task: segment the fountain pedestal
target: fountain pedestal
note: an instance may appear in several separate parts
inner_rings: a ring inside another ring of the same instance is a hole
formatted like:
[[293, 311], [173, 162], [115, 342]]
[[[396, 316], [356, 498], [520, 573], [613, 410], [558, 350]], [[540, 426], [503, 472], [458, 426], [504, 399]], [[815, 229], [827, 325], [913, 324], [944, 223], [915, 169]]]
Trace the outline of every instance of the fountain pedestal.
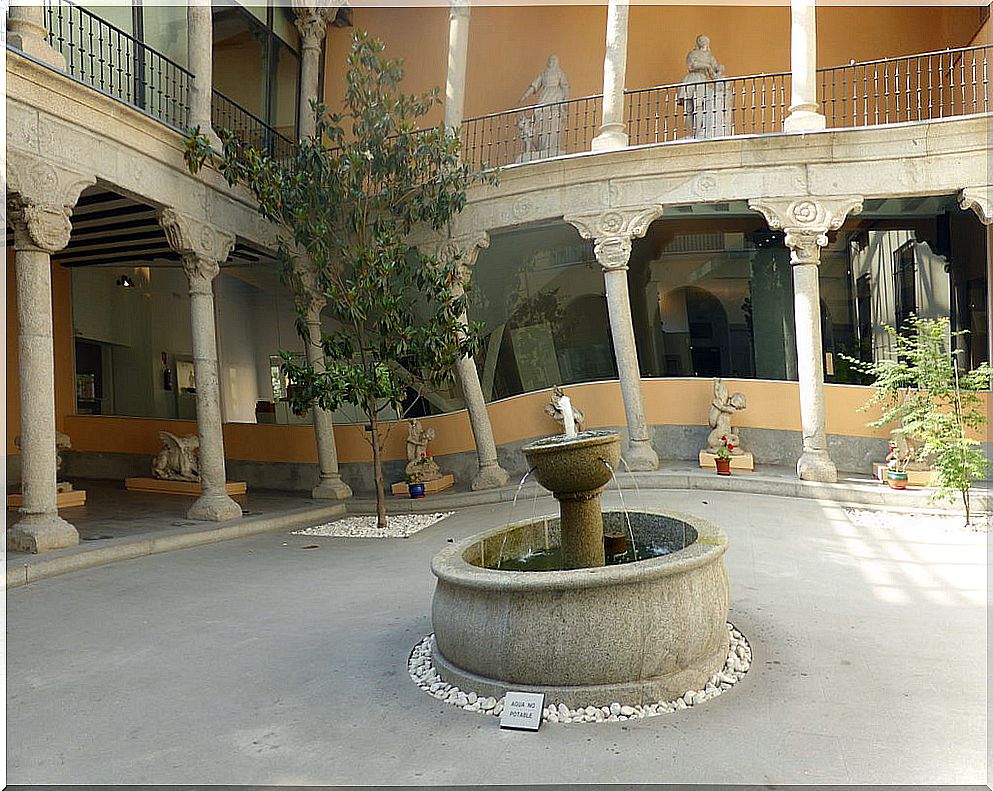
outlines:
[[522, 448], [537, 481], [552, 493], [560, 504], [561, 544], [564, 570], [605, 566], [603, 523], [600, 505], [600, 494], [611, 479], [620, 462], [620, 436], [613, 431], [586, 431], [572, 436], [553, 436], [530, 443]]

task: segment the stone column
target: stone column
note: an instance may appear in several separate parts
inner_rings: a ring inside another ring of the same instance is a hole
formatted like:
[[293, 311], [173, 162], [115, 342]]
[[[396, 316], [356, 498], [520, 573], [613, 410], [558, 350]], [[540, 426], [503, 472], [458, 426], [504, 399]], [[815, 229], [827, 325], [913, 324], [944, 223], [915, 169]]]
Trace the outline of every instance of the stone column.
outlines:
[[71, 231], [70, 214], [85, 183], [81, 183], [62, 193], [65, 202], [59, 202], [58, 187], [46, 196], [51, 202], [36, 202], [26, 195], [12, 193], [8, 199], [8, 218], [14, 234], [18, 320], [19, 326], [18, 347], [22, 488], [21, 518], [7, 533], [8, 550], [36, 553], [76, 545], [80, 539], [74, 526], [61, 518], [57, 513], [55, 398], [51, 265], [51, 254], [64, 248], [68, 243]]
[[592, 151], [607, 151], [626, 147], [629, 141], [624, 116], [624, 99], [627, 47], [627, 35], [629, 7], [627, 3], [610, 0], [608, 7], [603, 85], [602, 116], [603, 121], [599, 133], [592, 141]]
[[470, 10], [465, 0], [450, 0], [448, 61], [445, 101], [444, 120], [445, 125], [457, 134], [461, 126], [464, 116], [465, 82], [467, 63], [467, 56]]
[[210, 0], [188, 0], [187, 8], [189, 69], [194, 77], [190, 90], [190, 111], [189, 124], [191, 128], [199, 127], [201, 133], [207, 137], [214, 148], [221, 150], [222, 144], [212, 125], [212, 52], [213, 44], [212, 21], [212, 9]]
[[189, 284], [198, 431], [200, 439], [199, 462], [201, 494], [188, 511], [188, 518], [209, 521], [221, 521], [242, 516], [241, 507], [225, 492], [226, 476], [224, 454], [212, 281], [235, 244], [234, 236], [212, 225], [166, 207], [158, 212], [159, 221], [173, 250], [180, 255]]
[[[343, 499], [352, 496], [352, 490], [341, 478], [338, 462], [331, 415], [315, 403], [311, 408], [315, 434], [319, 467], [319, 483], [312, 489], [311, 498], [324, 500]], [[326, 298], [302, 275], [302, 282], [307, 283], [306, 294], [297, 296], [297, 305], [303, 308], [308, 335], [305, 340], [307, 361], [316, 372], [324, 372], [324, 354], [321, 342], [321, 312], [326, 303]]]
[[821, 317], [818, 273], [821, 248], [828, 243], [827, 232], [840, 228], [848, 215], [860, 213], [862, 206], [862, 197], [845, 196], [826, 199], [756, 199], [749, 202], [749, 207], [764, 214], [771, 229], [784, 229], [785, 243], [790, 248], [793, 277], [797, 358], [803, 449], [797, 464], [797, 476], [804, 480], [837, 482], [837, 469], [829, 455], [827, 442], [824, 399], [824, 353], [821, 332]]
[[[509, 473], [500, 466], [491, 425], [474, 358], [467, 355], [457, 363], [456, 368], [471, 426], [477, 451], [478, 471], [471, 484], [472, 491], [503, 487], [509, 482]], [[417, 244], [427, 254], [450, 260], [457, 256], [460, 260], [460, 280], [453, 286], [458, 292], [469, 279], [480, 250], [489, 246], [489, 235], [485, 232], [477, 232], [444, 239], [435, 239]], [[459, 321], [468, 324], [468, 318], [464, 312]]]
[[788, 117], [784, 120], [784, 132], [806, 132], [826, 129], [826, 117], [819, 112], [819, 104], [817, 100], [817, 61], [815, 0], [791, 0], [791, 98]]
[[7, 29], [7, 44], [34, 59], [59, 70], [65, 70], [66, 64], [63, 55], [49, 44], [45, 20], [45, 10], [43, 4], [39, 3], [34, 5], [12, 5], [8, 6]]
[[320, 60], [327, 35], [328, 25], [332, 20], [340, 3], [328, 2], [320, 0], [293, 0], [292, 5], [295, 12], [295, 23], [300, 34], [301, 50], [301, 59], [299, 105], [299, 139], [303, 140], [312, 137], [317, 129], [311, 102], [320, 100], [319, 91]]
[[565, 221], [575, 226], [584, 238], [594, 240], [594, 251], [604, 276], [612, 342], [616, 358], [628, 429], [628, 448], [623, 455], [630, 470], [644, 471], [658, 469], [660, 459], [652, 446], [645, 414], [641, 389], [641, 376], [631, 315], [627, 273], [633, 239], [643, 237], [651, 223], [662, 215], [662, 205], [629, 209], [609, 210], [587, 215], [565, 216]]

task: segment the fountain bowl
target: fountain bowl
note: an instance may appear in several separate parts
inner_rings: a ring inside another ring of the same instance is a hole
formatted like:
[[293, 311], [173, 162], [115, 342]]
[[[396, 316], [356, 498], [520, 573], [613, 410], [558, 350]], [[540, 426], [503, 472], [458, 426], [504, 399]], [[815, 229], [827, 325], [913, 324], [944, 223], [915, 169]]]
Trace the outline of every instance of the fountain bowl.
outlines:
[[598, 491], [608, 484], [620, 462], [620, 437], [616, 432], [603, 430], [589, 430], [578, 433], [575, 437], [556, 435], [531, 442], [522, 448], [536, 480], [544, 487], [559, 496]]
[[[619, 703], [633, 705], [674, 699], [691, 689], [700, 689], [723, 667], [727, 654], [728, 583], [723, 559], [728, 539], [721, 529], [694, 515], [644, 510], [629, 513], [635, 541], [644, 543], [664, 534], [683, 533], [685, 547], [657, 557], [617, 565], [556, 571], [510, 571], [494, 568], [504, 560], [555, 546], [560, 537], [558, 517], [548, 517], [490, 530], [443, 549], [433, 559], [432, 570], [437, 580], [431, 611], [435, 637], [432, 662], [446, 682], [481, 695], [501, 696], [510, 690], [545, 693], [547, 702], [561, 702], [571, 707]], [[625, 522], [621, 512], [604, 512], [604, 519], [612, 529]]]

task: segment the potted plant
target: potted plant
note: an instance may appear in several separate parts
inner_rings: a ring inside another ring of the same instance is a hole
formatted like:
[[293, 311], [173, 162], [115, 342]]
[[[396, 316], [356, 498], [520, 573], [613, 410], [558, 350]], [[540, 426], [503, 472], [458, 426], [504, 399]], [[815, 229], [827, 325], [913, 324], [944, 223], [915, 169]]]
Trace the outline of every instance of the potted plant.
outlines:
[[421, 480], [420, 474], [416, 472], [406, 474], [405, 479], [408, 485], [408, 494], [410, 499], [418, 499], [425, 496], [425, 484]]
[[727, 476], [731, 475], [730, 466], [734, 445], [729, 443], [726, 436], [721, 436], [721, 445], [717, 450], [715, 461], [717, 474]]
[[887, 456], [887, 462], [886, 479], [889, 486], [894, 489], [900, 490], [907, 489], [909, 475], [908, 477], [907, 467], [910, 460], [909, 455], [901, 454], [895, 442], [889, 442], [889, 453]]

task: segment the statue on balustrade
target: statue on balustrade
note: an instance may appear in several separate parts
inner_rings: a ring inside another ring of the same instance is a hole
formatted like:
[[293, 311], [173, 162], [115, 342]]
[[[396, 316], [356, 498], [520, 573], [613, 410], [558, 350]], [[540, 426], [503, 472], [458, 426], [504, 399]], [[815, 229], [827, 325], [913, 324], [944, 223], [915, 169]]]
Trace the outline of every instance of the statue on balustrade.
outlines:
[[153, 478], [164, 480], [199, 482], [199, 436], [195, 434], [180, 437], [166, 431], [159, 431], [159, 437], [163, 444], [160, 450], [153, 460], [152, 467]]
[[701, 35], [696, 38], [696, 47], [687, 54], [686, 60], [688, 71], [677, 91], [677, 102], [682, 108], [685, 115], [684, 136], [700, 139], [720, 137], [732, 134], [733, 106], [733, 97], [726, 83], [724, 66], [719, 63], [710, 48], [710, 42], [707, 36]]
[[524, 162], [552, 157], [562, 153], [561, 139], [563, 123], [568, 109], [561, 103], [569, 99], [569, 85], [567, 76], [560, 66], [558, 56], [553, 54], [548, 57], [546, 68], [535, 79], [521, 97], [520, 102], [523, 106], [531, 96], [536, 97], [535, 108], [531, 113], [519, 113], [517, 123], [523, 151], [517, 161]]

